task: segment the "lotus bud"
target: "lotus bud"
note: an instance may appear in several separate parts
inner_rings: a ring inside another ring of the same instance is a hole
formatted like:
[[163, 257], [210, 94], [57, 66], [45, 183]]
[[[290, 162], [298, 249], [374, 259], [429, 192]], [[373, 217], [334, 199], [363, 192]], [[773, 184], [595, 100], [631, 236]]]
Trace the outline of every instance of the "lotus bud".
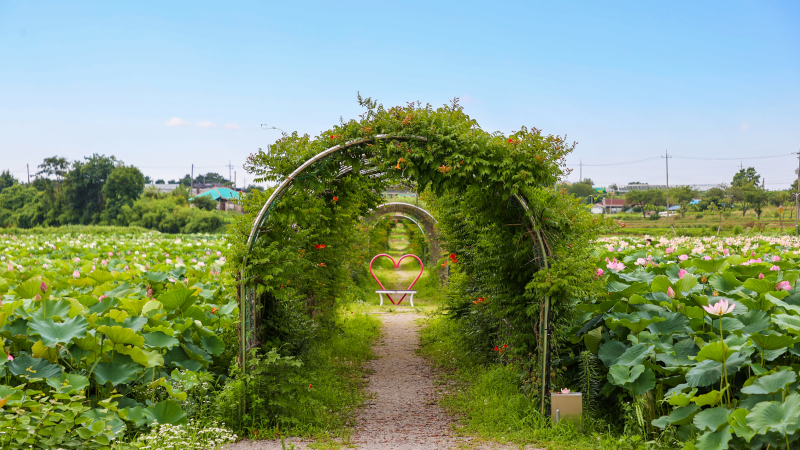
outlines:
[[760, 279], [764, 279], [764, 275], [763, 273], [759, 273], [758, 278], [758, 279], [762, 280]]
[[675, 297], [675, 293], [672, 287], [668, 287], [667, 292], [668, 297], [673, 298]]
[[777, 284], [775, 288], [777, 290], [790, 291], [792, 288], [791, 284], [787, 281], [782, 281], [778, 283]]
[[45, 282], [42, 282], [40, 286], [40, 288], [43, 293], [47, 291], [47, 286]]
[[38, 292], [34, 298], [36, 301], [40, 301], [42, 298], [40, 294]]
[[76, 278], [80, 278], [80, 274], [77, 270], [73, 272], [73, 278], [78, 279]]
[[773, 265], [770, 269], [770, 271], [780, 271], [780, 267], [776, 265]]

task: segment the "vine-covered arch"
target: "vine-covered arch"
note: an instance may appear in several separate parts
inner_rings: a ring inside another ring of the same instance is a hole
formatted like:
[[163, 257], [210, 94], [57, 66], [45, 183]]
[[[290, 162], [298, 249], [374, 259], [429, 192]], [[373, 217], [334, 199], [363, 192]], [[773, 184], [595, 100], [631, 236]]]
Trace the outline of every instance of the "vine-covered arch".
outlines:
[[427, 238], [431, 258], [434, 262], [441, 257], [441, 248], [438, 233], [435, 227], [437, 221], [430, 212], [416, 205], [402, 202], [388, 202], [377, 206], [365, 219], [370, 223], [375, 223], [380, 217], [385, 216], [403, 217], [413, 222], [419, 228], [421, 233]]
[[[545, 135], [533, 127], [507, 135], [484, 132], [456, 103], [436, 109], [416, 104], [386, 109], [368, 99], [360, 101], [366, 109], [360, 120], [345, 121], [318, 136], [285, 135], [268, 149], [249, 156], [246, 168], [260, 180], [278, 184], [264, 194], [254, 193], [245, 200], [245, 210], [255, 211], [237, 222], [232, 233], [236, 254], [234, 260], [238, 273], [240, 308], [240, 360], [244, 361], [248, 350], [263, 344], [266, 338], [261, 331], [281, 301], [301, 301], [313, 308], [332, 301], [346, 274], [345, 262], [355, 257], [357, 235], [346, 234], [382, 203], [380, 193], [391, 183], [408, 182], [416, 186], [419, 193], [430, 193], [432, 207], [443, 214], [464, 215], [464, 224], [484, 223], [471, 229], [449, 226], [451, 242], [467, 242], [446, 250], [459, 254], [459, 270], [487, 285], [486, 290], [497, 292], [498, 301], [513, 297], [518, 304], [513, 312], [530, 317], [529, 342], [536, 343], [543, 409], [550, 385], [549, 348], [551, 298], [580, 295], [592, 281], [587, 259], [577, 254], [589, 247], [585, 230], [588, 217], [570, 197], [551, 188], [565, 172], [564, 157], [572, 148], [561, 137]], [[472, 261], [479, 261], [481, 252], [492, 254], [491, 243], [480, 240], [484, 229], [508, 234], [503, 244], [516, 240], [518, 250], [512, 255], [503, 256], [487, 277]], [[515, 293], [504, 292], [505, 277], [514, 278]], [[480, 286], [464, 290], [465, 295], [472, 295]]]

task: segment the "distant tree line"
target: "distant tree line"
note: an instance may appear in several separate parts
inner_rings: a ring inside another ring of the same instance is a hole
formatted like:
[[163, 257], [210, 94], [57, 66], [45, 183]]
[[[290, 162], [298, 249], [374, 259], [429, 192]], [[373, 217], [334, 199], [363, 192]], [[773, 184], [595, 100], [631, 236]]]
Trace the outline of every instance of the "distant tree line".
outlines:
[[[725, 210], [741, 210], [743, 217], [750, 209], [760, 218], [765, 206], [787, 206], [792, 204], [797, 188], [796, 183], [790, 190], [778, 191], [766, 191], [761, 183], [761, 177], [752, 166], [735, 173], [730, 186], [722, 185], [700, 192], [689, 186], [680, 186], [668, 189], [631, 190], [623, 195], [616, 194], [616, 198], [624, 198], [625, 204], [644, 215], [649, 211], [654, 211], [674, 205], [679, 205], [681, 215], [685, 214], [693, 200], [699, 200], [691, 207], [699, 211], [721, 212]], [[592, 188], [591, 180], [587, 179], [582, 182], [562, 186], [566, 192], [584, 200], [588, 204], [597, 202], [610, 195], [599, 192]], [[792, 215], [794, 208], [787, 208]], [[628, 184], [643, 184], [637, 182]]]
[[[27, 185], [21, 183], [8, 171], [0, 172], [0, 227], [32, 228], [36, 226], [91, 225], [140, 226], [166, 232], [215, 232], [231, 220], [224, 214], [212, 211], [217, 203], [210, 199], [199, 200], [194, 208], [189, 208], [189, 185], [192, 179], [188, 176], [178, 182], [183, 186], [168, 194], [162, 194], [156, 189], [145, 190], [145, 184], [150, 181], [137, 167], [127, 165], [113, 156], [95, 154], [82, 160], [69, 161], [65, 158], [56, 156], [46, 159], [39, 165], [33, 181]], [[221, 178], [218, 174], [212, 173], [201, 176], [218, 182]]]

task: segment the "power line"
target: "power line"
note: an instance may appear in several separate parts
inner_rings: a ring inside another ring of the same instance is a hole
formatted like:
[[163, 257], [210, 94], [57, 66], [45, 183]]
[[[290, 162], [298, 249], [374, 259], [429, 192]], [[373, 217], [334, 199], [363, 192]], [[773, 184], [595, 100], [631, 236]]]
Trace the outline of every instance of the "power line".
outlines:
[[594, 167], [605, 166], [610, 166], [626, 164], [630, 164], [634, 163], [650, 161], [660, 159], [660, 157], [650, 157], [652, 158], [648, 158], [640, 160], [631, 161], [614, 163], [600, 164], [581, 164], [584, 166], [590, 166]]

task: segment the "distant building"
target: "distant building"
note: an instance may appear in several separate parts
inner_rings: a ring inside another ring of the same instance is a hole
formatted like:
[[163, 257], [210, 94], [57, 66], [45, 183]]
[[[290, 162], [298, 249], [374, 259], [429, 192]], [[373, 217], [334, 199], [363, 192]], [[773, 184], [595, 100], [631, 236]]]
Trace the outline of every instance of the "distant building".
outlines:
[[241, 213], [243, 213], [242, 205], [235, 203], [235, 200], [239, 198], [240, 195], [244, 195], [241, 191], [235, 190], [225, 187], [220, 187], [216, 186], [199, 193], [199, 194], [189, 199], [190, 203], [195, 197], [208, 197], [214, 200], [218, 203], [218, 210], [223, 211], [235, 211]]
[[179, 184], [149, 184], [145, 186], [145, 190], [151, 189], [155, 189], [159, 191], [159, 193], [164, 193], [168, 194], [173, 192], [177, 188], [181, 185]]
[[595, 214], [613, 214], [622, 212], [625, 208], [626, 204], [624, 199], [610, 199], [605, 198], [600, 202], [594, 204], [590, 211]]

